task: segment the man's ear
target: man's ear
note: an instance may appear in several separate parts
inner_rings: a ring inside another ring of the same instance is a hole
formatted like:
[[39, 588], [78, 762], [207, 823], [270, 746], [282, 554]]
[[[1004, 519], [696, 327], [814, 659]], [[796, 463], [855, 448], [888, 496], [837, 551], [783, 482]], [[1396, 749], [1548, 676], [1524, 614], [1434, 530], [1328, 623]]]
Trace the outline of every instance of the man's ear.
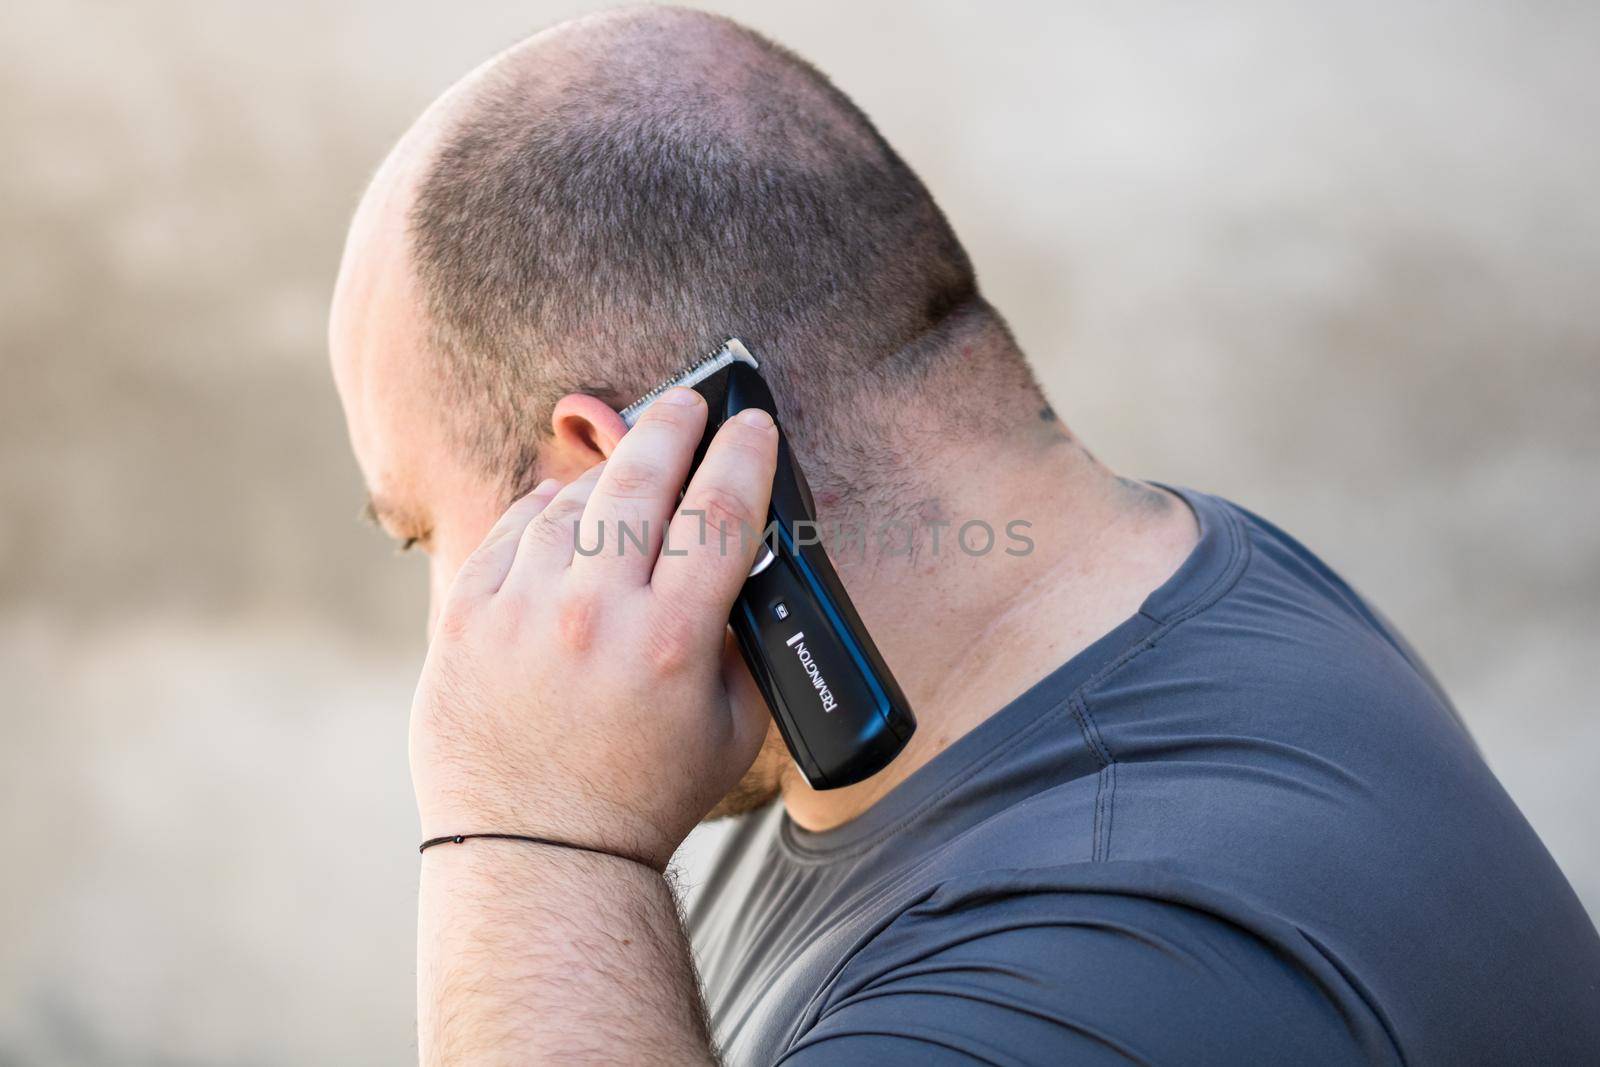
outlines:
[[573, 393], [561, 398], [554, 407], [551, 417], [552, 440], [547, 452], [551, 476], [567, 481], [609, 457], [626, 431], [626, 427], [619, 414], [603, 401], [589, 394]]

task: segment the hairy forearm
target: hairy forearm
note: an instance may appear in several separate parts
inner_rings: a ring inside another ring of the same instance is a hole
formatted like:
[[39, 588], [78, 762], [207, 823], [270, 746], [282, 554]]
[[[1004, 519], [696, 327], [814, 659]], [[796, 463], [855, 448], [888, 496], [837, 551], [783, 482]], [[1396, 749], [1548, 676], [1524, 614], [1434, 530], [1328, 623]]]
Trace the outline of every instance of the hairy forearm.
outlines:
[[643, 866], [619, 859], [514, 842], [473, 841], [465, 845], [431, 849], [424, 857], [420, 891], [418, 964], [419, 1048], [423, 1065], [592, 1061], [688, 1064], [713, 1062], [696, 979], [673, 896], [664, 878]]

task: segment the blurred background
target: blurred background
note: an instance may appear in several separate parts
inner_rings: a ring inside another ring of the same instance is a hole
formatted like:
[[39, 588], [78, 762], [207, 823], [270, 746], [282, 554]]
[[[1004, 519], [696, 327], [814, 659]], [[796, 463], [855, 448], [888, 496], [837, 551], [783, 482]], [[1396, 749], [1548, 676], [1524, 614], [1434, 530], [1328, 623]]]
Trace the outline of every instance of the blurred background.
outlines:
[[[325, 364], [325, 311], [349, 211], [387, 148], [434, 95], [490, 54], [586, 3], [97, 3], [10, 5], [0, 19], [0, 360], [0, 1064], [381, 1064], [413, 1058], [415, 822], [405, 762], [405, 717], [423, 646], [424, 570], [356, 520], [362, 492]], [[1114, 468], [1227, 494], [1299, 534], [1399, 622], [1451, 690], [1490, 760], [1594, 913], [1600, 910], [1600, 716], [1593, 691], [1600, 604], [1600, 7], [1576, 2], [904, 3], [714, 4], [808, 55], [862, 104], [938, 195], [1069, 422]]]

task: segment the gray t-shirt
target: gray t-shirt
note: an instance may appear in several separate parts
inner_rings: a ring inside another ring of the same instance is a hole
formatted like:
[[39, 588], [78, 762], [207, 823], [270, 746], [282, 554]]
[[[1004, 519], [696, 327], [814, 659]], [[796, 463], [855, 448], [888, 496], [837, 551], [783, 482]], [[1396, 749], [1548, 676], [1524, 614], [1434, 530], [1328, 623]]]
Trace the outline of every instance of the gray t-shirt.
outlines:
[[1201, 521], [1201, 541], [1180, 570], [1131, 617], [937, 757], [858, 819], [823, 834], [799, 830], [777, 805], [737, 822], [690, 911], [690, 928], [716, 1036], [730, 1064], [1151, 1063], [1600, 1063], [1600, 938], [1562, 874], [1483, 761], [1447, 700], [1406, 645], [1326, 566], [1275, 527], [1216, 497], [1183, 493]]

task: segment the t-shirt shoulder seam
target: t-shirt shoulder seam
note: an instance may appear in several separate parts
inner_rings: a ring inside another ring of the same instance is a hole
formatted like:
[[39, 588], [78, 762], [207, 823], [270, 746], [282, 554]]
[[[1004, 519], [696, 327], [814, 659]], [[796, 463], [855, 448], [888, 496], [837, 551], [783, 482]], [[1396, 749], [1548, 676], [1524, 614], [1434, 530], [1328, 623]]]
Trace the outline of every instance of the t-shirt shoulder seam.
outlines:
[[1141, 609], [1139, 614], [1156, 625], [1155, 629], [1130, 646], [1073, 690], [1070, 699], [1082, 699], [1085, 694], [1100, 685], [1142, 653], [1152, 648], [1176, 627], [1216, 605], [1236, 586], [1246, 570], [1251, 556], [1251, 547], [1236, 513], [1225, 507], [1223, 514], [1228, 542], [1228, 558], [1211, 583], [1178, 611], [1164, 618]]
[[1241, 519], [1231, 508], [1223, 506], [1220, 510], [1228, 545], [1228, 556], [1217, 576], [1183, 608], [1164, 620], [1141, 609], [1139, 614], [1157, 624], [1156, 628], [1074, 689], [1066, 703], [1084, 735], [1090, 750], [1101, 764], [1092, 816], [1091, 837], [1091, 862], [1105, 862], [1111, 858], [1111, 835], [1114, 823], [1117, 760], [1102, 734], [1089, 703], [1088, 694], [1144, 652], [1154, 647], [1179, 624], [1198, 615], [1220, 601], [1235, 587], [1247, 568], [1251, 552]]

